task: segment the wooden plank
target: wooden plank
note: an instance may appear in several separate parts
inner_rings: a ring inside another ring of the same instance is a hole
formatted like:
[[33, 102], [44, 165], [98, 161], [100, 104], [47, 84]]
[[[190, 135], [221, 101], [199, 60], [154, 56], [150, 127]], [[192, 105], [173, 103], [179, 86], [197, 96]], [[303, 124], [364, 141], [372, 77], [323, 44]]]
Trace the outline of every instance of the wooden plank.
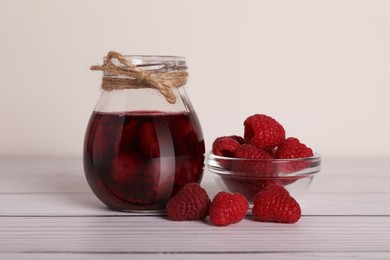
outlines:
[[35, 176], [46, 175], [50, 174], [54, 175], [65, 174], [73, 174], [77, 175], [81, 172], [82, 173], [83, 167], [82, 158], [0, 158], [0, 175], [4, 176], [8, 175], [15, 176], [15, 175], [28, 176], [32, 174]]
[[388, 255], [390, 248], [390, 217], [344, 217], [330, 216], [328, 217], [303, 217], [301, 221], [295, 224], [262, 223], [248, 219], [237, 224], [226, 227], [216, 227], [204, 222], [195, 221], [191, 222], [180, 222], [168, 221], [159, 217], [19, 217], [15, 218], [1, 217], [0, 226], [0, 253], [103, 253], [122, 254], [162, 253], [166, 254], [173, 253], [245, 253], [249, 254], [272, 253], [335, 253], [350, 252], [361, 253], [382, 252]]
[[[249, 259], [265, 258], [270, 259], [327, 259], [331, 257], [337, 259], [389, 259], [390, 247], [390, 193], [388, 189], [390, 180], [388, 171], [390, 159], [343, 160], [333, 159], [324, 164], [323, 169], [316, 177], [310, 190], [300, 201], [304, 215], [298, 223], [292, 225], [257, 222], [250, 216], [238, 224], [223, 228], [214, 227], [207, 222], [174, 222], [166, 220], [164, 216], [144, 217], [109, 210], [92, 194], [85, 180], [80, 159], [0, 159], [0, 259], [63, 259], [99, 259], [103, 258], [166, 259], [235, 259], [240, 256]], [[203, 185], [211, 197], [219, 190], [210, 174], [206, 171]]]
[[[130, 214], [110, 210], [91, 193], [74, 193], [50, 194], [0, 194], [0, 216], [63, 216], [95, 216], [118, 215], [128, 215]], [[362, 193], [340, 194], [336, 193], [330, 194], [312, 193], [307, 195], [300, 201], [302, 209], [303, 215], [369, 215], [373, 216], [377, 215], [390, 216], [390, 193], [373, 193], [366, 194]]]
[[[30, 175], [1, 175], [0, 189], [0, 193], [71, 193], [90, 192], [90, 189], [82, 171], [77, 175], [75, 174], [52, 174], [48, 173], [44, 175], [36, 175], [33, 171]], [[371, 191], [374, 192], [390, 192], [390, 172], [388, 176], [360, 176], [352, 177], [344, 175], [337, 176], [333, 175], [328, 175], [321, 173], [315, 177], [311, 186], [308, 191], [311, 193], [331, 193], [335, 192], [340, 193], [362, 192], [366, 193]], [[211, 196], [220, 190], [212, 176], [206, 174], [202, 184]]]
[[3, 193], [72, 193], [89, 192], [91, 191], [86, 180], [83, 173], [78, 174], [80, 175], [71, 174], [71, 175], [63, 173], [52, 174], [48, 173], [39, 175], [36, 175], [35, 172], [31, 172], [31, 174], [25, 175], [18, 174], [12, 175], [1, 175], [0, 190], [0, 194]]
[[[28, 176], [33, 172], [35, 176], [51, 174], [72, 174], [76, 175], [83, 174], [83, 164], [81, 158], [0, 158], [0, 175], [15, 175], [15, 174]], [[323, 157], [322, 161], [320, 174], [333, 175], [337, 176], [346, 175], [355, 177], [364, 176], [362, 177], [368, 176], [372, 177], [379, 176], [389, 176], [390, 172], [390, 157], [376, 158], [363, 158], [347, 157], [345, 158]]]
[[[0, 174], [3, 175], [12, 174], [29, 175], [30, 171], [34, 171], [35, 175], [58, 174], [73, 174], [77, 175], [83, 172], [83, 164], [81, 158], [0, 158]], [[376, 158], [367, 158], [345, 157], [347, 158], [322, 157], [321, 172], [324, 172], [328, 175], [338, 175], [367, 176], [389, 175], [390, 161], [390, 157]]]
[[50, 260], [54, 259], [61, 260], [77, 260], [81, 259], [88, 260], [104, 260], [108, 259], [117, 260], [133, 259], [142, 260], [180, 260], [184, 259], [191, 260], [207, 259], [216, 260], [235, 260], [239, 259], [252, 260], [264, 259], [273, 260], [306, 260], [337, 259], [355, 259], [386, 260], [390, 259], [390, 252], [338, 252], [334, 253], [322, 252], [298, 253], [296, 252], [280, 253], [276, 252], [270, 253], [232, 253], [228, 254], [220, 253], [210, 253], [206, 254], [194, 253], [145, 253], [141, 254], [123, 253], [108, 254], [106, 253], [30, 253], [12, 253], [0, 254], [0, 259], [15, 260]]
[[[70, 193], [91, 192], [86, 181], [82, 167], [82, 159], [8, 159], [0, 159], [0, 174], [1, 178], [0, 187], [0, 193]], [[350, 160], [329, 159], [324, 164], [323, 169], [315, 178], [309, 190], [310, 193], [352, 193], [361, 192], [365, 193], [370, 192], [390, 192], [390, 160], [378, 159], [376, 164], [372, 159], [360, 160]], [[206, 170], [202, 184], [212, 197], [221, 189], [215, 183], [213, 175]]]

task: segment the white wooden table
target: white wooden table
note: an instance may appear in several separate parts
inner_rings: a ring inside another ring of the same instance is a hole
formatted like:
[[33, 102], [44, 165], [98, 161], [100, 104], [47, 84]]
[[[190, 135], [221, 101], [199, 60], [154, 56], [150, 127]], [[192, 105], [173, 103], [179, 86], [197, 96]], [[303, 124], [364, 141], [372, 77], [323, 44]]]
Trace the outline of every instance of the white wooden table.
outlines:
[[[316, 176], [310, 189], [301, 202], [303, 216], [297, 224], [262, 223], [254, 221], [249, 217], [237, 224], [226, 227], [216, 227], [204, 222], [172, 222], [161, 216], [136, 216], [108, 210], [91, 192], [86, 182], [82, 167], [81, 159], [0, 159], [0, 259], [197, 259], [350, 259], [390, 259], [390, 158], [373, 159], [351, 158], [347, 159], [323, 158], [321, 172]], [[212, 197], [218, 190], [211, 175], [206, 171], [203, 185]]]

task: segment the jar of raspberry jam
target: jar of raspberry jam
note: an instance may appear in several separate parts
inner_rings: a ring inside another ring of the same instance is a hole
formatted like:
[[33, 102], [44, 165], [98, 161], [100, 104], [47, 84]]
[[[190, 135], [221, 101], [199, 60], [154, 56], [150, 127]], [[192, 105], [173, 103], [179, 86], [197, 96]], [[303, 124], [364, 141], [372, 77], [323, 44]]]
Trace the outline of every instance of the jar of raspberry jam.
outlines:
[[163, 213], [169, 199], [188, 183], [201, 181], [203, 173], [205, 148], [202, 131], [198, 118], [184, 89], [187, 78], [187, 70], [185, 58], [169, 56], [124, 56], [115, 52], [111, 52], [105, 57], [103, 66], [92, 66], [91, 70], [100, 70], [104, 72], [102, 86], [102, 91], [96, 106], [90, 118], [85, 135], [83, 157], [85, 175], [90, 187], [97, 197], [111, 209], [143, 214]]

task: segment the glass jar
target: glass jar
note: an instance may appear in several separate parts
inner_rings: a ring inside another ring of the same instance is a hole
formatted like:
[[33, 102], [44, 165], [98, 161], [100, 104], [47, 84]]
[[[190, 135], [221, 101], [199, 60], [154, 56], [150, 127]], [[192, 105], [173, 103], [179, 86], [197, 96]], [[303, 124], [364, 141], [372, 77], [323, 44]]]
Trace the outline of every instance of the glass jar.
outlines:
[[[197, 116], [189, 100], [184, 88], [186, 77], [184, 81], [179, 78], [186, 74], [186, 63], [184, 57], [162, 56], [123, 56], [118, 53], [115, 57], [105, 57], [104, 66], [92, 66], [91, 70], [100, 70], [104, 71], [102, 86], [103, 90], [92, 114], [85, 134], [83, 158], [86, 178], [94, 194], [111, 209], [139, 213], [159, 213], [163, 212], [169, 199], [188, 183], [201, 181], [203, 173], [205, 147], [201, 127]], [[149, 81], [159, 82], [166, 79], [165, 89], [161, 89]], [[175, 81], [178, 86], [170, 84]]]

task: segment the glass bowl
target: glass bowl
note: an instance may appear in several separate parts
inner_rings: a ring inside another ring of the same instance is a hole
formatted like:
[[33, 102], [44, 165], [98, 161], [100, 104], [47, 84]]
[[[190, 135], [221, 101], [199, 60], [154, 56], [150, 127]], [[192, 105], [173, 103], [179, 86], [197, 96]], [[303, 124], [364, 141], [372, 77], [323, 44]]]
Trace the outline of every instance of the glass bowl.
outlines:
[[320, 172], [321, 158], [319, 154], [314, 154], [314, 156], [306, 158], [286, 159], [246, 159], [225, 157], [214, 155], [211, 151], [207, 155], [207, 167], [210, 172], [214, 174], [215, 180], [222, 190], [229, 192], [240, 193], [246, 197], [251, 204], [255, 195], [270, 185], [283, 185], [296, 200], [299, 200], [303, 194], [307, 191], [316, 173]]

